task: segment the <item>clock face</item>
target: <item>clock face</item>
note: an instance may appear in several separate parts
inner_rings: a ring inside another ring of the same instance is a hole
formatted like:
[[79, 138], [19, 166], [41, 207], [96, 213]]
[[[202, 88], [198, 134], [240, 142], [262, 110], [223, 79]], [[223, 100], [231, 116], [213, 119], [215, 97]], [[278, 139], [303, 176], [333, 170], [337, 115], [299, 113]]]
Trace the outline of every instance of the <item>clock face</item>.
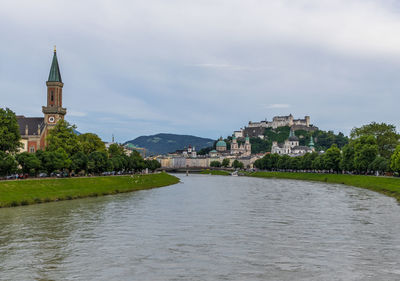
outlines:
[[50, 116], [48, 119], [49, 123], [54, 123], [55, 121], [55, 117], [54, 116]]

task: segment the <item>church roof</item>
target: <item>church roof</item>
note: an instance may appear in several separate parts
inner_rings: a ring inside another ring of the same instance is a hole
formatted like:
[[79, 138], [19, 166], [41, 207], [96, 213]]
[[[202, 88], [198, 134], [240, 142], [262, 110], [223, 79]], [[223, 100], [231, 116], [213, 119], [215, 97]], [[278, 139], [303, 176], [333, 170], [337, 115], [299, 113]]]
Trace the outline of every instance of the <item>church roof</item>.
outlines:
[[310, 138], [309, 147], [314, 147], [314, 143], [312, 135]]
[[48, 82], [62, 82], [59, 66], [56, 53], [56, 50], [54, 50], [54, 53], [53, 58], [49, 75]]
[[293, 130], [290, 130], [289, 141], [298, 141], [299, 140], [297, 136], [295, 135]]
[[20, 135], [22, 136], [27, 134], [25, 134], [26, 130], [26, 127], [28, 127], [28, 135], [38, 135], [38, 128], [40, 125], [40, 131], [42, 132], [45, 126], [44, 119], [43, 117], [31, 117], [17, 116], [17, 121], [19, 125]]
[[226, 147], [227, 146], [225, 141], [221, 140], [219, 140], [216, 145], [216, 147]]

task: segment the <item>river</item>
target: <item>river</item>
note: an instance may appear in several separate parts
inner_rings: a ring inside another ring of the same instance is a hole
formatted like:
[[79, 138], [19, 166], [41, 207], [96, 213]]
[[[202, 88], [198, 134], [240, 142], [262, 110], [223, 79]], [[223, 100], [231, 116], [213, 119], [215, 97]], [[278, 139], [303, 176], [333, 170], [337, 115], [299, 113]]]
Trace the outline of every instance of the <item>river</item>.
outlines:
[[0, 209], [0, 280], [163, 280], [383, 280], [400, 280], [400, 207], [394, 199], [366, 190], [340, 185], [299, 181], [199, 175], [181, 176], [182, 183], [167, 187], [117, 195], [60, 202], [5, 209]]

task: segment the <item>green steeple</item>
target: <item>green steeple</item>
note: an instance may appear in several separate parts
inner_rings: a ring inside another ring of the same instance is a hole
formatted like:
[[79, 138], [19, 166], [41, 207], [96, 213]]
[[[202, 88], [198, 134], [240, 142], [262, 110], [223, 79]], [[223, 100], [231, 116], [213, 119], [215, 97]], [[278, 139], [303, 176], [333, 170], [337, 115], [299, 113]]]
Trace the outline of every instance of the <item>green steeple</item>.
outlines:
[[310, 138], [309, 146], [310, 148], [314, 148], [314, 143], [312, 135]]
[[51, 67], [49, 75], [48, 82], [62, 82], [59, 66], [56, 53], [56, 49], [54, 47], [54, 53]]

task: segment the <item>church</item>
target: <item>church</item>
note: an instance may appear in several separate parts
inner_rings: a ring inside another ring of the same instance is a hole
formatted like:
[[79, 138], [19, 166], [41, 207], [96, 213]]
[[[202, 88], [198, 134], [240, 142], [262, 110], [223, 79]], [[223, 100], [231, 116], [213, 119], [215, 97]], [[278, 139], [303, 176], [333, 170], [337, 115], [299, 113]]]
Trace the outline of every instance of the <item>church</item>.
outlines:
[[301, 156], [307, 153], [311, 153], [315, 151], [314, 146], [314, 144], [312, 136], [310, 137], [310, 141], [308, 146], [300, 146], [299, 143], [299, 138], [295, 135], [294, 130], [290, 130], [289, 138], [283, 143], [285, 144], [279, 144], [275, 140], [272, 144], [271, 151], [272, 154], [276, 153], [277, 154], [293, 156]]
[[63, 108], [62, 103], [62, 89], [64, 85], [62, 81], [58, 62], [57, 58], [56, 49], [54, 48], [53, 58], [48, 79], [46, 83], [47, 89], [47, 105], [42, 107], [43, 117], [33, 117], [17, 116], [17, 120], [19, 125], [22, 142], [23, 146], [20, 151], [33, 153], [40, 149], [44, 149], [46, 145], [46, 138], [49, 131], [56, 125], [59, 120], [63, 120], [66, 113], [66, 108]]

